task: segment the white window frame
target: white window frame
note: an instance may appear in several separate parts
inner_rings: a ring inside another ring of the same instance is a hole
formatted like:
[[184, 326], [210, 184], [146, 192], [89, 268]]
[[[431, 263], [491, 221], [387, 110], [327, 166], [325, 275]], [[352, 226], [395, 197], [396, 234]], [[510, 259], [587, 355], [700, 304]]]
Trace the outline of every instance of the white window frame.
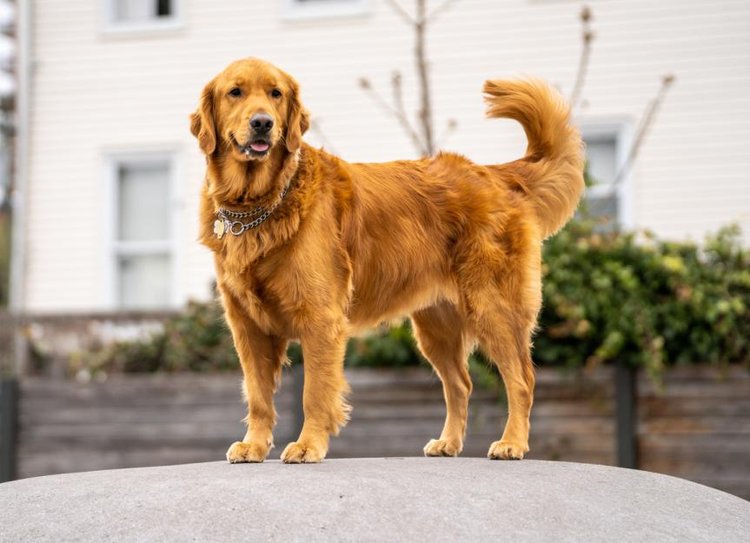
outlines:
[[344, 17], [360, 16], [370, 14], [373, 0], [316, 0], [309, 3], [298, 0], [282, 0], [283, 4], [283, 9], [282, 16], [284, 20], [292, 21]]
[[[621, 171], [627, 159], [632, 139], [632, 125], [627, 119], [587, 119], [578, 121], [582, 136], [584, 141], [600, 138], [612, 138], [615, 142], [615, 175]], [[633, 203], [632, 177], [633, 173], [631, 168], [624, 176], [616, 187], [599, 186], [587, 187], [585, 196], [594, 195], [609, 195], [613, 189], [616, 193], [618, 204], [618, 215], [615, 222], [622, 228], [630, 229], [635, 226]]]
[[[165, 309], [178, 308], [185, 303], [182, 277], [183, 261], [182, 246], [180, 238], [182, 232], [181, 223], [182, 196], [180, 188], [180, 181], [183, 177], [183, 161], [181, 153], [174, 147], [159, 147], [148, 149], [104, 151], [104, 161], [103, 214], [99, 222], [102, 228], [102, 266], [103, 272], [102, 299], [107, 310], [124, 310], [119, 304], [119, 277], [118, 260], [122, 255], [135, 254], [155, 254], [166, 253], [170, 255], [170, 281], [171, 287], [169, 303], [165, 307], [145, 309], [157, 312]], [[163, 161], [169, 164], [169, 241], [134, 241], [124, 242], [117, 240], [118, 222], [118, 187], [120, 167], [125, 164], [132, 165], [151, 163], [157, 161]]]
[[151, 21], [127, 22], [119, 21], [115, 18], [116, 10], [114, 3], [118, 0], [100, 0], [102, 13], [103, 25], [103, 31], [107, 34], [122, 34], [160, 32], [180, 29], [184, 27], [184, 18], [183, 14], [184, 0], [172, 0], [173, 4], [174, 13], [168, 17], [156, 18]]

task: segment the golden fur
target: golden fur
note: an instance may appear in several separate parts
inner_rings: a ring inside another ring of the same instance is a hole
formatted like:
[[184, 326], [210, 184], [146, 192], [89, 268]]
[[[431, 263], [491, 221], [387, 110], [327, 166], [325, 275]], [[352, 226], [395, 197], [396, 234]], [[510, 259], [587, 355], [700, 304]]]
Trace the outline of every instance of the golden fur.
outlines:
[[[404, 315], [410, 315], [420, 348], [443, 382], [447, 416], [440, 437], [427, 443], [424, 454], [455, 456], [462, 451], [471, 385], [466, 356], [477, 346], [499, 367], [507, 390], [509, 413], [503, 436], [489, 447], [489, 458], [521, 459], [528, 450], [529, 419], [535, 378], [530, 352], [531, 337], [541, 302], [541, 243], [571, 218], [584, 188], [582, 143], [578, 132], [569, 123], [569, 109], [556, 92], [538, 81], [488, 81], [484, 88], [489, 117], [509, 117], [521, 123], [529, 140], [526, 157], [507, 164], [482, 166], [454, 153], [442, 153], [420, 160], [354, 164], [302, 143], [309, 116], [300, 103], [298, 85], [290, 75], [259, 59], [245, 59], [233, 63], [206, 85], [190, 126], [208, 160], [201, 202], [201, 242], [213, 250], [219, 291], [242, 365], [248, 410], [246, 435], [227, 450], [229, 462], [263, 462], [272, 446], [272, 430], [276, 420], [273, 398], [290, 339], [301, 341], [305, 366], [303, 401], [305, 420], [300, 436], [280, 454], [285, 462], [318, 462], [326, 456], [329, 440], [348, 420], [343, 362], [345, 344], [350, 333]], [[218, 208], [240, 211], [279, 203], [267, 222], [240, 235], [215, 236], [213, 229]], [[249, 118], [260, 111], [274, 118], [269, 150], [264, 156], [247, 156], [240, 147], [251, 140]], [[289, 192], [280, 200], [285, 185]]]

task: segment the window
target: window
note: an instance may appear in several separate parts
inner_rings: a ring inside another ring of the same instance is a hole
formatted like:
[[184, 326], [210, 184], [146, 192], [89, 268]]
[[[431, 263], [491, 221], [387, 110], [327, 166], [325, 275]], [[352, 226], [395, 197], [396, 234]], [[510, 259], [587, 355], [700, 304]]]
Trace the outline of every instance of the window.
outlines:
[[611, 225], [630, 225], [628, 199], [628, 180], [626, 176], [618, 180], [618, 176], [625, 161], [624, 130], [623, 123], [610, 123], [606, 124], [591, 124], [582, 128], [583, 138], [586, 144], [586, 155], [588, 176], [591, 184], [586, 191], [587, 212], [590, 216], [609, 220]]
[[153, 154], [139, 156], [115, 157], [110, 160], [111, 225], [109, 242], [112, 249], [109, 254], [111, 275], [109, 298], [113, 307], [127, 309], [158, 309], [175, 305], [177, 299], [175, 285], [175, 211], [173, 191], [175, 172], [175, 160], [169, 156]]
[[180, 8], [181, 0], [104, 0], [105, 21], [107, 30], [124, 30], [128, 31], [141, 30], [153, 30], [175, 28], [180, 25]]
[[284, 18], [291, 20], [322, 18], [363, 15], [369, 12], [371, 0], [282, 0], [284, 3]]

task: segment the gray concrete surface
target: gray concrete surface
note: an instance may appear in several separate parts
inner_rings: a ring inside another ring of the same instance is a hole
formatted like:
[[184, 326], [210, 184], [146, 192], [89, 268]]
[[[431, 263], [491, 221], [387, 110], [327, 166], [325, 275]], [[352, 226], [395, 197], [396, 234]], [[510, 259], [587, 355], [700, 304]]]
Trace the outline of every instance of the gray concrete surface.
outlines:
[[278, 462], [231, 465], [223, 462], [81, 473], [33, 478], [0, 485], [0, 540], [5, 541], [377, 541], [476, 541], [494, 539], [525, 542], [548, 541], [673, 541], [682, 543], [690, 541], [750, 542], [750, 503], [720, 491], [669, 476], [594, 465], [538, 461], [504, 462], [473, 458], [390, 458], [329, 460], [317, 465], [284, 465]]

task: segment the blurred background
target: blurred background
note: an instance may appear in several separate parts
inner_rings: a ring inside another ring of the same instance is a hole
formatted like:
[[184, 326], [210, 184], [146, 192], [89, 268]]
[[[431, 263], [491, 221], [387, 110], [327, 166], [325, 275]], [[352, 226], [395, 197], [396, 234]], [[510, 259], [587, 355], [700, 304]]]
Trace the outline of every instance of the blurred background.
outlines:
[[[305, 140], [356, 162], [420, 157], [447, 148], [481, 163], [499, 163], [522, 157], [526, 142], [520, 125], [484, 119], [481, 90], [484, 79], [530, 75], [551, 81], [570, 102], [587, 145], [587, 197], [576, 220], [545, 246], [545, 305], [534, 354], [539, 374], [529, 457], [602, 463], [672, 473], [750, 498], [750, 257], [747, 233], [750, 226], [750, 6], [746, 0], [597, 0], [286, 0], [210, 2], [206, 0], [0, 1], [0, 272], [0, 480], [72, 471], [221, 459], [229, 444], [244, 434], [239, 367], [215, 297], [211, 256], [196, 240], [198, 196], [206, 164], [187, 124], [204, 84], [234, 59], [257, 55], [295, 75], [313, 122]], [[354, 411], [351, 423], [333, 443], [330, 456], [418, 455], [427, 440], [440, 434], [444, 412], [440, 382], [416, 351], [406, 322], [349, 342], [347, 361]], [[505, 410], [502, 383], [479, 355], [470, 360], [475, 385], [465, 455], [483, 455], [502, 430]], [[275, 457], [300, 426], [301, 352], [295, 344], [279, 395]]]

